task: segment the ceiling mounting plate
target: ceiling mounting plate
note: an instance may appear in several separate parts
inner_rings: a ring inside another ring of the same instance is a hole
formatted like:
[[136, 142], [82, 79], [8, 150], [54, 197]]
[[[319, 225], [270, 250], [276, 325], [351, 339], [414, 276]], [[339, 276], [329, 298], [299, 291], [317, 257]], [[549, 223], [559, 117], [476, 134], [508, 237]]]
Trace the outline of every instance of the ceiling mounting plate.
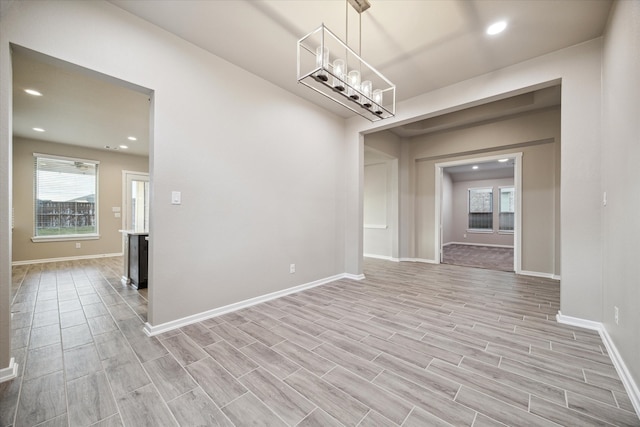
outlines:
[[369, 0], [347, 0], [350, 5], [360, 14], [365, 11], [371, 6], [369, 2]]

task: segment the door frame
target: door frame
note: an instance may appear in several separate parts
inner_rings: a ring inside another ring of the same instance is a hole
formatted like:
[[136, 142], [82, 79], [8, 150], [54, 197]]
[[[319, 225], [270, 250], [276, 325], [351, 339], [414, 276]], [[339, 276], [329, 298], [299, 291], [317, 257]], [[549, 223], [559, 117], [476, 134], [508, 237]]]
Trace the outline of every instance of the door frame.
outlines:
[[141, 172], [125, 170], [122, 170], [122, 229], [125, 230], [129, 228], [128, 220], [130, 216], [130, 201], [128, 195], [130, 190], [128, 182], [136, 178], [141, 178], [140, 181], [146, 181], [150, 182], [150, 174], [147, 172]]
[[442, 262], [443, 250], [443, 240], [442, 231], [443, 227], [442, 202], [443, 195], [442, 186], [444, 168], [453, 166], [468, 165], [508, 158], [514, 160], [515, 213], [514, 218], [514, 270], [516, 274], [521, 274], [522, 268], [521, 256], [522, 252], [522, 152], [515, 152], [476, 158], [437, 163], [435, 165], [435, 237], [435, 260], [438, 265]]

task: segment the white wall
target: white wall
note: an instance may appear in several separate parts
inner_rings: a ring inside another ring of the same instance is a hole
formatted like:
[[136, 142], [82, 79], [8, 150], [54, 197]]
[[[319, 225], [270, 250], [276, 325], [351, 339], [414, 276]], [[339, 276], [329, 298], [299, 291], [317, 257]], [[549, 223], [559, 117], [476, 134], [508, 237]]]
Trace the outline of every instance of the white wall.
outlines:
[[[604, 40], [603, 69], [603, 130], [602, 134], [603, 152], [602, 166], [604, 179], [602, 188], [607, 194], [607, 205], [603, 208], [604, 271], [603, 318], [604, 325], [624, 360], [636, 384], [640, 384], [640, 254], [640, 188], [640, 121], [640, 1], [620, 1], [614, 5]], [[614, 322], [614, 306], [619, 307], [619, 323]], [[600, 230], [591, 230], [595, 234]]]
[[[7, 291], [10, 281], [7, 211], [9, 203], [11, 122], [11, 72], [9, 43], [13, 43], [153, 90], [150, 166], [152, 182], [150, 240], [150, 324], [157, 325], [200, 312], [327, 277], [344, 272], [344, 202], [347, 198], [345, 186], [343, 120], [106, 2], [15, 2], [3, 18], [0, 33], [0, 146], [3, 154], [0, 165], [1, 224], [0, 337], [0, 366], [7, 365], [9, 299]], [[173, 190], [182, 191], [182, 205], [170, 205], [170, 195]], [[296, 274], [289, 274], [289, 263], [296, 263]]]
[[[452, 242], [471, 244], [483, 244], [505, 246], [513, 247], [514, 236], [513, 233], [501, 233], [498, 231], [499, 217], [499, 187], [514, 186], [514, 178], [501, 179], [466, 181], [458, 181], [453, 183], [452, 201], [453, 205], [452, 210], [452, 214], [449, 218], [443, 217], [443, 225], [449, 223], [451, 227], [451, 233], [448, 240], [442, 241], [446, 244]], [[494, 226], [492, 232], [478, 232], [468, 231], [468, 188], [493, 188], [493, 222]]]

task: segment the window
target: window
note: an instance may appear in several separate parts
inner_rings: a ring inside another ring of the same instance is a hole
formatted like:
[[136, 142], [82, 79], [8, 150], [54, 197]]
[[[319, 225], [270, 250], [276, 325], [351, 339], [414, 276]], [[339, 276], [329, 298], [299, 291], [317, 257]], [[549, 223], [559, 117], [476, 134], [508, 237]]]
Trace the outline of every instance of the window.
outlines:
[[35, 215], [34, 240], [57, 240], [67, 238], [78, 238], [97, 237], [98, 230], [97, 219], [97, 175], [99, 162], [46, 155], [34, 154]]
[[500, 202], [499, 211], [499, 231], [513, 232], [514, 228], [515, 197], [515, 189], [512, 187], [502, 187], [498, 190], [500, 191], [499, 204]]
[[493, 188], [477, 188], [468, 190], [469, 198], [468, 202], [469, 229], [487, 231], [493, 230]]

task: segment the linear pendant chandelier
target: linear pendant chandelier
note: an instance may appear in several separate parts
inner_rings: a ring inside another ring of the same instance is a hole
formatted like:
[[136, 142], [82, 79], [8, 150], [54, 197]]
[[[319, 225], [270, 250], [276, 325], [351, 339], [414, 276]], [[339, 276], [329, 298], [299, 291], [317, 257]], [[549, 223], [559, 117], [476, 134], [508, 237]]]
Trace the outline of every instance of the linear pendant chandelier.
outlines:
[[[316, 29], [299, 40], [297, 46], [297, 81], [365, 118], [373, 122], [395, 116], [395, 85], [360, 57], [360, 48], [358, 54], [326, 27], [323, 23]], [[370, 7], [369, 0], [346, 0], [346, 34], [348, 39], [348, 5], [350, 4], [359, 14], [359, 30], [361, 36], [361, 14]]]

